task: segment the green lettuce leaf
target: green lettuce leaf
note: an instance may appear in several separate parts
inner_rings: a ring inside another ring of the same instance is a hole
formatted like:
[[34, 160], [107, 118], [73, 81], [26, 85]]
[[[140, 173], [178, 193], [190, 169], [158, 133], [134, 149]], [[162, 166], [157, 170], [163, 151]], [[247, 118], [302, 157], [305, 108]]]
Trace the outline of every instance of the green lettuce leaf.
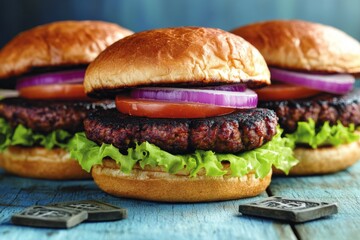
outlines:
[[0, 118], [0, 151], [4, 151], [7, 147], [11, 145], [12, 128], [10, 126], [6, 120], [2, 118]]
[[0, 151], [3, 151], [10, 146], [14, 146], [18, 145], [25, 146], [42, 146], [48, 149], [51, 149], [55, 147], [66, 148], [68, 147], [68, 144], [73, 135], [63, 130], [55, 130], [50, 133], [45, 135], [43, 134], [35, 133], [29, 128], [27, 128], [20, 124], [14, 130], [4, 118], [0, 118]]
[[286, 134], [286, 138], [288, 138], [294, 145], [299, 144], [305, 144], [311, 146], [312, 148], [316, 148], [319, 146], [327, 146], [325, 145], [337, 146], [341, 144], [351, 143], [360, 139], [360, 135], [355, 133], [355, 125], [351, 124], [347, 127], [343, 126], [340, 121], [336, 125], [330, 126], [329, 122], [325, 122], [322, 126], [317, 128], [314, 121], [310, 118], [307, 122], [299, 122], [297, 129], [294, 133], [290, 134]]
[[272, 140], [261, 147], [244, 153], [232, 154], [221, 154], [208, 151], [196, 150], [193, 154], [178, 155], [174, 155], [167, 152], [152, 144], [145, 142], [138, 144], [133, 148], [129, 148], [126, 154], [121, 154], [117, 148], [110, 144], [103, 144], [99, 146], [94, 142], [86, 138], [85, 133], [77, 133], [68, 146], [72, 158], [77, 159], [83, 169], [89, 172], [93, 166], [102, 163], [103, 158], [110, 157], [119, 165], [121, 171], [125, 173], [130, 173], [134, 165], [139, 162], [141, 169], [148, 165], [152, 167], [159, 166], [163, 167], [168, 173], [176, 173], [185, 168], [189, 172], [191, 177], [196, 177], [200, 171], [205, 171], [206, 176], [216, 177], [225, 175], [228, 171], [223, 169], [222, 162], [230, 162], [230, 174], [235, 177], [240, 177], [245, 175], [250, 172], [254, 172], [256, 177], [263, 178], [268, 174], [273, 165], [288, 174], [290, 168], [299, 162], [294, 158], [291, 146], [286, 138], [281, 138], [282, 131], [278, 128], [278, 133], [274, 136]]

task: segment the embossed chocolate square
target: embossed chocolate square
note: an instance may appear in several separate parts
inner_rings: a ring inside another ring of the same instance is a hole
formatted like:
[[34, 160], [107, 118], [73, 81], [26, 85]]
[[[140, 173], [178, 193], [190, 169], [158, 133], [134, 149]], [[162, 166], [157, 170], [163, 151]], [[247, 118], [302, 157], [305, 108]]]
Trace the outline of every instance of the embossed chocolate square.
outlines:
[[75, 226], [86, 220], [88, 215], [86, 211], [77, 210], [73, 209], [66, 209], [54, 207], [44, 206], [33, 206], [27, 208], [20, 212], [12, 216], [11, 220], [14, 224], [19, 225], [38, 227], [59, 228], [70, 228]]
[[123, 208], [106, 203], [94, 200], [84, 200], [82, 201], [63, 202], [59, 203], [52, 204], [49, 206], [53, 206], [63, 208], [80, 210], [85, 211], [88, 213], [88, 217], [87, 221], [108, 221], [119, 220], [127, 218], [127, 210]]
[[336, 203], [329, 203], [317, 201], [307, 200], [291, 199], [279, 197], [275, 196], [276, 197], [271, 197], [254, 202], [245, 204], [241, 204], [239, 207], [239, 212], [246, 215], [250, 215], [260, 217], [282, 220], [297, 223], [304, 222], [317, 219], [334, 214], [338, 212], [338, 208]]

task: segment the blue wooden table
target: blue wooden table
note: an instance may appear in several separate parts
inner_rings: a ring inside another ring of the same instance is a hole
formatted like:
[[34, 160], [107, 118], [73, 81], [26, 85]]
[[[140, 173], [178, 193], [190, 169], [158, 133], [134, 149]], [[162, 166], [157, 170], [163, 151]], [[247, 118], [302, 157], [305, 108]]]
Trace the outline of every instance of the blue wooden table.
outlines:
[[[255, 198], [212, 203], [180, 204], [159, 203], [118, 198], [113, 197], [102, 192], [91, 180], [77, 181], [48, 181], [19, 178], [5, 173], [0, 170], [0, 239], [8, 240], [13, 239], [106, 239], [360, 239], [360, 162], [349, 169], [336, 174], [325, 176], [301, 177], [275, 177], [267, 191]], [[50, 203], [86, 199], [96, 199], [127, 208], [129, 214], [128, 219], [119, 221], [95, 223], [85, 223], [68, 230], [47, 229], [15, 226], [10, 221], [11, 215], [31, 205], [42, 205]], [[295, 198], [309, 199], [333, 202], [338, 202], [339, 208], [339, 214], [319, 220], [306, 223], [293, 225], [282, 222], [238, 215], [238, 205], [273, 195]]]

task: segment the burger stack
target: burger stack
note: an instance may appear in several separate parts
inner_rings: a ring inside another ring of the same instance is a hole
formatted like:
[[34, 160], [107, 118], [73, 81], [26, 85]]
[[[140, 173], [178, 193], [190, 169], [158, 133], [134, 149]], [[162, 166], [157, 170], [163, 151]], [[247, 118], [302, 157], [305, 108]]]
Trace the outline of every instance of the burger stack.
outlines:
[[301, 162], [290, 170], [290, 174], [299, 175], [322, 174], [330, 173], [345, 169], [360, 160], [360, 137], [356, 129], [360, 124], [360, 89], [354, 89], [355, 78], [360, 72], [360, 43], [345, 33], [333, 27], [320, 24], [297, 20], [273, 20], [275, 21], [260, 22], [241, 27], [231, 31], [245, 39], [255, 46], [262, 54], [270, 67], [273, 85], [257, 91], [260, 98], [259, 106], [274, 110], [279, 118], [279, 124], [284, 130], [284, 137], [288, 138], [295, 146], [294, 155]]
[[104, 108], [108, 107], [108, 103], [96, 103], [85, 95], [84, 89], [82, 84], [86, 67], [101, 51], [114, 42], [132, 33], [132, 32], [115, 24], [97, 21], [62, 21], [39, 26], [19, 34], [0, 50], [0, 81], [2, 86], [15, 86], [19, 92], [19, 97], [1, 99], [0, 104], [0, 165], [7, 171], [20, 176], [49, 179], [65, 179], [84, 178], [89, 176], [69, 154], [68, 150], [70, 141], [76, 132], [83, 132], [83, 121], [89, 110], [96, 107]]
[[76, 134], [71, 151], [71, 156], [78, 160], [84, 169], [91, 172], [95, 181], [101, 189], [116, 196], [158, 201], [180, 202], [219, 201], [254, 196], [264, 191], [269, 184], [273, 166], [286, 172], [298, 162], [292, 157], [292, 150], [281, 137], [281, 132], [277, 127], [277, 117], [272, 110], [257, 107], [257, 95], [245, 86], [258, 87], [270, 84], [269, 70], [261, 54], [251, 45], [240, 37], [218, 29], [195, 27], [182, 27], [152, 30], [134, 34], [118, 41], [101, 53], [87, 68], [84, 83], [86, 93], [90, 96], [101, 98], [115, 98], [116, 109], [98, 109], [89, 113], [84, 122], [85, 133]]

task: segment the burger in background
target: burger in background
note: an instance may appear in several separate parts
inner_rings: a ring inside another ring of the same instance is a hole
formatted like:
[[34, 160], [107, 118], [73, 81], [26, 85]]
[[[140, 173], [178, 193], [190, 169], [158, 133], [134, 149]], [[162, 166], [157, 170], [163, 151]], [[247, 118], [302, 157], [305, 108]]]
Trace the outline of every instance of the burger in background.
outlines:
[[117, 196], [157, 201], [178, 202], [193, 202], [226, 200], [254, 196], [264, 191], [270, 182], [273, 165], [286, 172], [298, 162], [292, 157], [292, 149], [288, 147], [277, 131], [277, 118], [274, 112], [268, 109], [257, 109], [257, 95], [245, 86], [261, 86], [270, 84], [270, 75], [264, 59], [256, 49], [240, 37], [218, 29], [195, 27], [182, 27], [146, 31], [129, 36], [113, 44], [103, 52], [87, 68], [84, 84], [88, 96], [105, 97], [116, 97], [116, 109], [105, 110], [100, 108], [92, 111], [84, 121], [85, 133], [76, 134], [71, 145], [71, 156], [78, 160], [84, 169], [91, 172], [97, 185], [106, 192]]
[[19, 34], [0, 50], [0, 84], [3, 88], [16, 86], [20, 97], [6, 98], [0, 100], [0, 164], [7, 171], [20, 176], [49, 179], [69, 179], [89, 177], [88, 173], [82, 170], [76, 161], [70, 158], [67, 148], [70, 140], [76, 132], [83, 131], [83, 121], [89, 109], [111, 107], [107, 102], [96, 103], [85, 95], [83, 81], [86, 66], [102, 51], [113, 42], [133, 33], [115, 24], [97, 21], [62, 21], [39, 26]]
[[290, 174], [301, 175], [330, 173], [345, 169], [360, 159], [360, 144], [359, 135], [355, 130], [360, 124], [360, 89], [354, 89], [355, 80], [354, 75], [360, 74], [360, 46], [359, 42], [336, 28], [320, 24], [296, 20], [275, 20], [251, 24], [236, 29], [231, 32], [244, 38], [256, 47], [261, 53], [269, 65], [273, 84], [257, 91], [260, 102], [258, 106], [274, 110], [279, 118], [279, 124], [284, 130], [285, 135], [296, 147], [294, 151], [295, 157], [300, 160], [299, 164], [290, 170]]

